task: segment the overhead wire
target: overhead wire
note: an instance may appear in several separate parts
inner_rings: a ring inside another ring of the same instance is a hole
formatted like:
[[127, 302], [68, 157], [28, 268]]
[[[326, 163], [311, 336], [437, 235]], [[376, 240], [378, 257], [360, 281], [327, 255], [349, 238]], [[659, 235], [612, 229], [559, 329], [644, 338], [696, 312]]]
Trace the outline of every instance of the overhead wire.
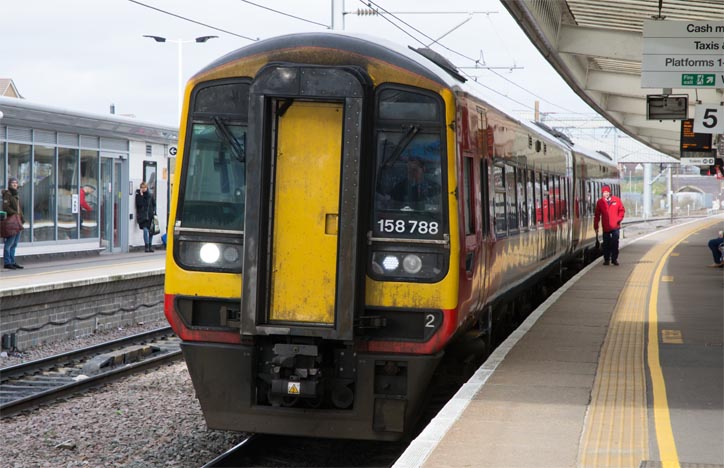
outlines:
[[[390, 16], [414, 31], [426, 38], [429, 39], [441, 47], [461, 57], [471, 61], [477, 65], [479, 61], [444, 45], [434, 39], [417, 28], [406, 22], [391, 12], [387, 10], [378, 3], [372, 0], [358, 0], [363, 4], [370, 8], [374, 8], [384, 13], [381, 17], [389, 22], [406, 34], [425, 46], [423, 42], [416, 38], [385, 16]], [[513, 85], [546, 103], [570, 113], [582, 115], [586, 114], [573, 111], [557, 104], [535, 93], [507, 78], [494, 70], [486, 68], [480, 68], [490, 72]], [[533, 107], [524, 104], [508, 96], [478, 82], [474, 80], [477, 83], [498, 94], [512, 101], [529, 109]], [[472, 77], [468, 73], [464, 76]]]
[[146, 4], [136, 0], [127, 0], [130, 2], [162, 13], [171, 16], [196, 24], [221, 32], [235, 36], [241, 38], [255, 42], [260, 40], [258, 38], [253, 38], [236, 33], [220, 28], [195, 20], [155, 7], [151, 5]]
[[297, 16], [277, 10], [271, 8], [266, 6], [262, 5], [246, 0], [240, 0], [241, 2], [276, 13], [285, 16], [309, 23], [321, 26], [331, 30], [331, 26], [329, 25], [310, 20]]

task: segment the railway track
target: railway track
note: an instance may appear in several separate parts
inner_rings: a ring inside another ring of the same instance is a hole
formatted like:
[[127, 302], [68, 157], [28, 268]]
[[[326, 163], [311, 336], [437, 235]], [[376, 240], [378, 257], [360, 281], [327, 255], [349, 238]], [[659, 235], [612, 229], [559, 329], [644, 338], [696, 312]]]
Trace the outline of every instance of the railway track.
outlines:
[[170, 327], [163, 327], [151, 331], [57, 355], [13, 366], [0, 369], [0, 418], [11, 417], [21, 412], [58, 399], [104, 385], [125, 376], [161, 365], [182, 358], [178, 339], [173, 333]]

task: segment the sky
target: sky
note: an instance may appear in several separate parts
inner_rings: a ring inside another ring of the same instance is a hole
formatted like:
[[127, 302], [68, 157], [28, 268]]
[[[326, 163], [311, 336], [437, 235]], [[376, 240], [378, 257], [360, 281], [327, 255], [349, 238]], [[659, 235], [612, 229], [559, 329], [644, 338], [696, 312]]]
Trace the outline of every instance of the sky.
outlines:
[[[24, 98], [35, 103], [98, 114], [108, 114], [113, 103], [117, 114], [129, 114], [142, 121], [172, 126], [178, 126], [178, 44], [169, 42], [158, 43], [142, 35], [162, 36], [172, 40], [192, 40], [196, 37], [210, 35], [220, 36], [205, 43], [182, 43], [182, 76], [184, 83], [197, 71], [220, 56], [253, 42], [240, 36], [263, 39], [292, 32], [325, 31], [332, 23], [332, 1], [325, 0], [141, 0], [3, 0], [2, 5], [3, 26], [0, 30], [0, 78], [11, 78]], [[541, 112], [555, 114], [581, 113], [589, 117], [595, 114], [564, 82], [540, 55], [498, 0], [374, 0], [377, 4], [408, 24], [400, 26], [425, 44], [432, 42], [420, 33], [435, 39], [446, 36], [439, 42], [458, 54], [437, 46], [432, 47], [459, 66], [474, 66], [474, 60], [482, 58], [486, 66], [499, 67], [492, 70], [464, 70], [486, 86], [505, 96], [510, 110], [531, 115], [535, 100], [541, 101]], [[355, 11], [367, 5], [357, 0], [335, 0], [335, 29], [342, 30], [341, 12], [345, 10], [344, 31], [386, 38], [405, 46], [422, 44], [380, 16], [358, 16]], [[144, 6], [139, 3], [203, 23], [217, 29], [196, 24]]]

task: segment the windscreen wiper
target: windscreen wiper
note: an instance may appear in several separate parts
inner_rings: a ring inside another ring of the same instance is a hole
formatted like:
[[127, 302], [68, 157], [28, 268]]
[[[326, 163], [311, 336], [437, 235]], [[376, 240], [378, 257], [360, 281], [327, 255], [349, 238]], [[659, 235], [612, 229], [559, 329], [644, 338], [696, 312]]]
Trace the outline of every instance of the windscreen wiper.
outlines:
[[225, 122], [218, 116], [214, 116], [212, 119], [218, 132], [220, 133], [229, 144], [236, 159], [241, 163], [245, 163], [245, 146], [242, 146], [236, 138], [231, 132]]
[[386, 167], [394, 163], [414, 138], [419, 131], [420, 131], [420, 127], [415, 125], [411, 125], [401, 139], [397, 144], [392, 152], [389, 157], [385, 159], [381, 166], [382, 167]]

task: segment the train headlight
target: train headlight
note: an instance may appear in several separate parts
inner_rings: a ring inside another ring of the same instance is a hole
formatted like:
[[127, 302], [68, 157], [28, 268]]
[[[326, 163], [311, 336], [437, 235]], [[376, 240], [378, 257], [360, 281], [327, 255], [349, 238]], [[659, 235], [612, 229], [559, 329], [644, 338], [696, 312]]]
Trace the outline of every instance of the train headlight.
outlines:
[[182, 238], [175, 240], [174, 255], [176, 260], [179, 265], [185, 268], [193, 270], [222, 271], [229, 272], [240, 273], [242, 269], [242, 252], [243, 246], [241, 241], [221, 239], [207, 240], [193, 239], [188, 237]]
[[219, 246], [215, 244], [211, 243], [205, 243], [199, 251], [199, 256], [201, 260], [205, 263], [209, 264], [213, 264], [217, 262], [220, 256]]
[[385, 271], [395, 271], [399, 266], [399, 260], [396, 256], [392, 255], [386, 255], [382, 261], [382, 265]]
[[430, 252], [423, 253], [419, 252], [383, 251], [371, 251], [371, 263], [368, 269], [369, 275], [374, 279], [390, 281], [412, 281], [433, 282], [442, 279], [447, 270], [447, 257], [444, 253]]
[[410, 274], [415, 274], [419, 272], [422, 268], [422, 260], [418, 255], [414, 254], [410, 254], [405, 256], [402, 263], [404, 271]]

